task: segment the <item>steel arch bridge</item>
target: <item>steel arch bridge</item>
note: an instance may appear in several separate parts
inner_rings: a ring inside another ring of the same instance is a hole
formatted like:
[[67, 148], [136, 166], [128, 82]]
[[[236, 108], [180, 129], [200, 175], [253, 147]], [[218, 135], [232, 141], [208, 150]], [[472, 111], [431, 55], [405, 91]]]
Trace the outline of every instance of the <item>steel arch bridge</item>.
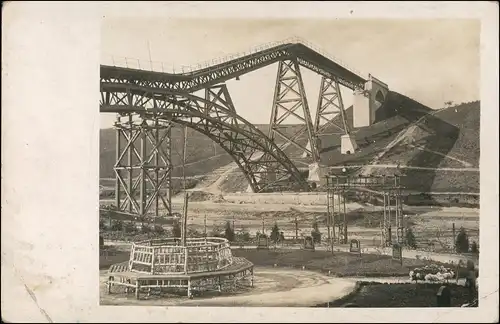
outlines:
[[[244, 174], [254, 192], [274, 191], [284, 187], [294, 190], [307, 190], [308, 183], [283, 151], [289, 144], [299, 147], [315, 162], [319, 162], [320, 143], [318, 138], [327, 126], [335, 126], [341, 135], [349, 135], [350, 131], [345, 120], [344, 108], [339, 86], [344, 86], [352, 90], [363, 89], [367, 80], [336, 63], [330, 59], [300, 43], [289, 43], [272, 47], [225, 62], [186, 73], [175, 74], [104, 65], [100, 66], [100, 113], [117, 113], [116, 132], [116, 162], [114, 167], [116, 178], [115, 198], [118, 209], [135, 213], [142, 217], [154, 213], [157, 217], [161, 206], [171, 215], [171, 172], [172, 168], [170, 140], [172, 123], [182, 124], [208, 136], [222, 147], [232, 157]], [[278, 63], [278, 72], [270, 122], [271, 126], [268, 134], [264, 134], [249, 122], [238, 115], [224, 82], [274, 63]], [[322, 76], [316, 119], [311, 118], [299, 67], [306, 67]], [[294, 134], [284, 134], [279, 128], [292, 117], [297, 118], [303, 123], [301, 129]], [[300, 144], [296, 139], [305, 135], [309, 141], [307, 145]], [[204, 89], [204, 98], [192, 94]], [[277, 144], [276, 137], [284, 139], [283, 143]]]

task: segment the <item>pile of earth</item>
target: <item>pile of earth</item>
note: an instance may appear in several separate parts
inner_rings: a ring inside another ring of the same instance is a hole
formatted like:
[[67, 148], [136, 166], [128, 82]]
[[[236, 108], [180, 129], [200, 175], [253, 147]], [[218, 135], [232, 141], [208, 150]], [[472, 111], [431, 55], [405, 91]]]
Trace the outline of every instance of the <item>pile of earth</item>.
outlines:
[[225, 200], [221, 194], [215, 194], [203, 191], [192, 191], [189, 195], [189, 201], [195, 202], [204, 201], [210, 201], [218, 203], [224, 202]]

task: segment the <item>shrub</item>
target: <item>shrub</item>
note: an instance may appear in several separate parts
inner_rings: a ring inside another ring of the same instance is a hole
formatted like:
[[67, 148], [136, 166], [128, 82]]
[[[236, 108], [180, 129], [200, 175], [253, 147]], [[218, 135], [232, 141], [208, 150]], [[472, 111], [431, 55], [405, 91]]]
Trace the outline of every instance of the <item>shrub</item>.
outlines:
[[165, 234], [165, 230], [161, 225], [155, 224], [153, 229], [155, 233], [156, 233], [160, 235], [161, 235]]
[[256, 233], [256, 238], [258, 239], [260, 237], [266, 238], [268, 236], [264, 233], [260, 233], [258, 230]]
[[99, 229], [101, 230], [105, 230], [106, 228], [106, 227], [104, 219], [100, 218], [99, 221]]
[[172, 226], [172, 236], [176, 238], [180, 238], [181, 236], [181, 229], [180, 222], [175, 220]]
[[231, 226], [231, 225], [230, 221], [227, 221], [226, 224], [225, 228], [225, 232], [224, 236], [228, 241], [233, 242], [235, 238], [235, 235], [234, 230]]
[[127, 233], [134, 233], [138, 230], [137, 229], [134, 222], [128, 222], [123, 225], [124, 232], [125, 231]]
[[111, 230], [114, 231], [120, 231], [124, 229], [124, 225], [123, 221], [119, 220], [112, 220], [111, 225]]
[[199, 232], [195, 229], [188, 229], [188, 237], [202, 237], [201, 233]]
[[237, 236], [239, 241], [245, 242], [249, 242], [251, 240], [251, 236], [249, 232], [245, 231], [240, 231]]
[[315, 244], [316, 243], [320, 243], [321, 241], [321, 234], [319, 230], [318, 225], [316, 221], [314, 221], [313, 226], [313, 230], [311, 232], [311, 236]]
[[142, 224], [141, 229], [141, 233], [148, 233], [152, 232], [151, 227], [147, 224]]
[[409, 247], [413, 249], [415, 249], [417, 248], [415, 235], [414, 234], [411, 228], [408, 228], [406, 232], [406, 245]]
[[462, 226], [456, 238], [455, 245], [455, 249], [457, 253], [467, 253], [469, 250], [469, 241], [468, 236], [464, 228]]
[[278, 227], [277, 223], [275, 223], [271, 231], [270, 238], [272, 241], [273, 242], [275, 243], [279, 241], [280, 235], [279, 227]]
[[478, 244], [474, 241], [473, 240], [471, 247], [471, 251], [472, 253], [477, 254], [479, 253], [479, 249]]

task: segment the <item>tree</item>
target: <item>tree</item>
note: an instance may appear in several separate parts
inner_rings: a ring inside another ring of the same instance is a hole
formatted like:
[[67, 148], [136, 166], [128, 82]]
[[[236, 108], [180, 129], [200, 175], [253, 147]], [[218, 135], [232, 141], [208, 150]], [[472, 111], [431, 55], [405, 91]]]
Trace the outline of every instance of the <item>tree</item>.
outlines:
[[182, 237], [181, 236], [181, 227], [179, 221], [174, 221], [172, 227], [172, 233], [173, 237], [178, 238]]
[[417, 248], [415, 235], [414, 234], [411, 228], [408, 228], [406, 232], [406, 238], [405, 236], [406, 241], [406, 245], [411, 248], [414, 249], [416, 249]]
[[225, 237], [228, 241], [233, 242], [235, 237], [235, 234], [233, 229], [232, 229], [230, 221], [228, 221], [226, 222], [225, 231]]
[[279, 241], [280, 235], [279, 227], [278, 226], [276, 222], [272, 228], [270, 236], [271, 241], [275, 243]]
[[104, 230], [106, 229], [106, 225], [104, 221], [104, 219], [100, 218], [99, 221], [99, 228], [100, 230]]
[[469, 250], [469, 241], [468, 236], [464, 228], [462, 226], [456, 238], [455, 244], [455, 248], [457, 253], [467, 253]]
[[475, 254], [478, 254], [479, 253], [479, 249], [478, 245], [476, 241], [473, 241], [471, 247], [471, 252]]
[[320, 233], [317, 221], [314, 221], [313, 224], [313, 229], [311, 232], [311, 236], [313, 239], [314, 243], [320, 243], [321, 241], [321, 233]]

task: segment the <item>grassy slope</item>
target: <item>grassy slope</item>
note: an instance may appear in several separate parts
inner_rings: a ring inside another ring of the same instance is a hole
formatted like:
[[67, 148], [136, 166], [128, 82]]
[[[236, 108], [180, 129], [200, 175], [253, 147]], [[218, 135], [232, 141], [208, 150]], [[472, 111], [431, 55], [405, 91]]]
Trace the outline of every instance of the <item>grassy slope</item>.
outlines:
[[[411, 133], [412, 141], [403, 141], [397, 145], [379, 160], [379, 164], [392, 164], [400, 162], [407, 165], [440, 168], [479, 168], [479, 122], [480, 114], [479, 101], [459, 105], [425, 117]], [[406, 184], [409, 188], [417, 191], [436, 192], [444, 191], [451, 192], [479, 192], [479, 173], [475, 172], [430, 171], [422, 170], [406, 170], [402, 172], [407, 178]], [[463, 161], [463, 163], [443, 156], [448, 156]], [[419, 150], [414, 146], [419, 146], [427, 151]], [[378, 169], [378, 173], [383, 172]]]

